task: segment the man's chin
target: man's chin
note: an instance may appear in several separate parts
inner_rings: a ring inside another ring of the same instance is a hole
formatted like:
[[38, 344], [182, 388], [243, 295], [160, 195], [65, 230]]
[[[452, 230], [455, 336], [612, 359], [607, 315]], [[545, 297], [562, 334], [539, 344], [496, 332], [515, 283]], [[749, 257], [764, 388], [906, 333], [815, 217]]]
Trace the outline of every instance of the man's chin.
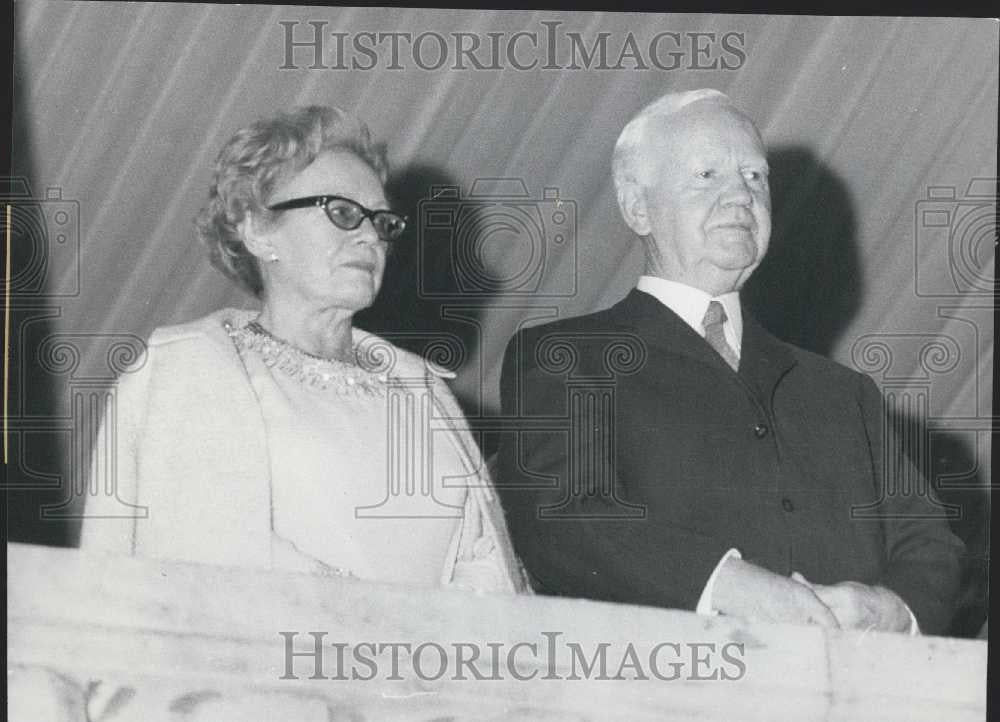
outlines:
[[713, 257], [713, 261], [716, 266], [729, 271], [740, 272], [755, 266], [758, 262], [758, 248], [752, 241], [748, 243], [737, 242], [720, 245]]

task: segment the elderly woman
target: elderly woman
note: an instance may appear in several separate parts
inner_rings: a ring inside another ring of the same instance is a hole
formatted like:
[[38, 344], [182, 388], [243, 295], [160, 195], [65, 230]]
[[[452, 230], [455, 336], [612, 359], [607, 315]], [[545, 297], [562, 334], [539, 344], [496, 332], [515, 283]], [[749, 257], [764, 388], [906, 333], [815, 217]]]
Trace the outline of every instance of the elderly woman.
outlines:
[[384, 189], [388, 169], [383, 151], [371, 142], [367, 128], [337, 109], [312, 106], [256, 123], [236, 133], [219, 154], [209, 200], [196, 225], [217, 268], [260, 298], [261, 311], [224, 309], [187, 324], [155, 330], [144, 358], [119, 379], [115, 401], [94, 452], [92, 488], [115, 490], [89, 499], [81, 547], [184, 560], [307, 571], [421, 585], [445, 584], [485, 591], [521, 591], [523, 583], [482, 458], [443, 379], [451, 374], [352, 325], [353, 314], [373, 303], [380, 288], [389, 247], [403, 234], [406, 219], [389, 208]]

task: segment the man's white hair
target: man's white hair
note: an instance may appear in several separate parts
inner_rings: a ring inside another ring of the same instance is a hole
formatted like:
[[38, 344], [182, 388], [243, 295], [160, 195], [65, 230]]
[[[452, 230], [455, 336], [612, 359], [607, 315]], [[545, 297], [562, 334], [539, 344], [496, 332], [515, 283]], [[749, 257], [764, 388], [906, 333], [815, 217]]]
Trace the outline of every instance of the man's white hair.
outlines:
[[639, 182], [637, 168], [647, 127], [653, 118], [664, 118], [674, 114], [693, 103], [704, 100], [711, 100], [735, 108], [730, 98], [720, 91], [708, 87], [696, 90], [668, 93], [643, 108], [624, 128], [618, 138], [613, 152], [612, 165], [613, 178], [616, 189], [620, 189], [623, 184]]

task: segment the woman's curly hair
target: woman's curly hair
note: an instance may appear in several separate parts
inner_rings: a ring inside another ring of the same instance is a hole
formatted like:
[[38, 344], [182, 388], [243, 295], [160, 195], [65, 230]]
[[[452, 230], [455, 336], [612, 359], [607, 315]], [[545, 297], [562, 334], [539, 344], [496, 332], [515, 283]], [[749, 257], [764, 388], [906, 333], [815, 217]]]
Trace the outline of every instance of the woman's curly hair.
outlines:
[[207, 246], [212, 265], [258, 298], [263, 294], [263, 279], [257, 258], [246, 248], [239, 226], [250, 212], [255, 222], [267, 224], [273, 221], [273, 214], [265, 208], [276, 186], [283, 180], [291, 177], [312, 163], [321, 153], [338, 150], [349, 151], [368, 164], [384, 185], [387, 178], [388, 168], [384, 146], [373, 142], [366, 126], [352, 116], [336, 108], [324, 106], [308, 106], [294, 109], [271, 118], [260, 120], [236, 132], [222, 149], [216, 161], [208, 202], [195, 219], [197, 237]]

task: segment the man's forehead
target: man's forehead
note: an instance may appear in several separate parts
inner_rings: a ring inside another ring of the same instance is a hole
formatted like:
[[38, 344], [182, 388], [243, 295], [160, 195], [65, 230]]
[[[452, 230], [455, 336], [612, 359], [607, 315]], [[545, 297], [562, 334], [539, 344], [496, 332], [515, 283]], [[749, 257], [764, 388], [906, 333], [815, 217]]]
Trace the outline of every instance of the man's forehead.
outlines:
[[731, 103], [713, 98], [707, 98], [690, 104], [674, 113], [668, 115], [656, 117], [650, 128], [661, 134], [695, 129], [708, 126], [717, 127], [750, 128], [757, 135], [756, 127], [751, 119]]
[[694, 142], [700, 144], [721, 136], [731, 139], [747, 137], [763, 151], [763, 142], [753, 121], [732, 104], [716, 102], [712, 98], [687, 105], [683, 110], [669, 115], [652, 118], [645, 130], [645, 142], [654, 147], [666, 149], [679, 144], [684, 145]]
[[692, 104], [705, 100], [732, 104], [731, 99], [722, 92], [712, 88], [700, 88], [702, 89], [667, 93], [645, 107], [639, 115], [647, 115], [668, 116], [675, 113]]

